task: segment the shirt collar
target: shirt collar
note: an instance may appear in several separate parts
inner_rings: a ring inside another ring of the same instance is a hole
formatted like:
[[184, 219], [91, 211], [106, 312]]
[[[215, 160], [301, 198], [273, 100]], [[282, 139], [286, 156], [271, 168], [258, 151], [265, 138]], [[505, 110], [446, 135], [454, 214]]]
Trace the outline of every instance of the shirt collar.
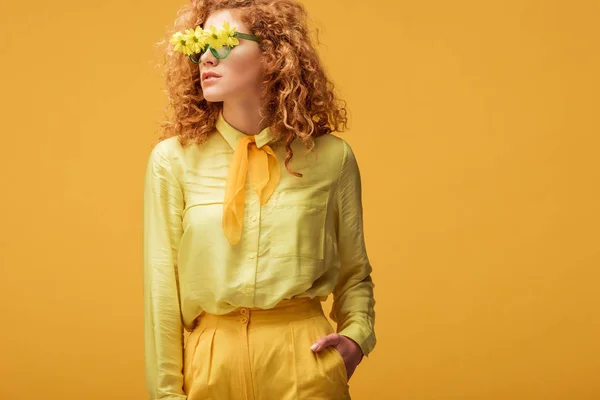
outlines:
[[[215, 127], [221, 134], [230, 146], [234, 151], [239, 140], [247, 135], [230, 125], [224, 118], [221, 110], [217, 119]], [[273, 141], [276, 137], [273, 131], [268, 126], [255, 136], [254, 134], [256, 145], [259, 148]]]

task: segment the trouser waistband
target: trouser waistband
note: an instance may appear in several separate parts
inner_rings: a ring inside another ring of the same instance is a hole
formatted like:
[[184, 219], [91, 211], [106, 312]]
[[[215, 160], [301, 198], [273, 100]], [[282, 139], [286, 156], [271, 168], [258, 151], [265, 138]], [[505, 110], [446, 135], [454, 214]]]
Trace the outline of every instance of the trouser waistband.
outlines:
[[203, 319], [206, 321], [211, 320], [218, 320], [223, 321], [230, 320], [235, 321], [240, 319], [257, 322], [265, 322], [274, 321], [278, 322], [296, 320], [322, 315], [323, 311], [319, 297], [312, 298], [304, 297], [291, 299], [285, 299], [276, 304], [273, 308], [265, 309], [254, 307], [239, 307], [228, 313], [221, 315], [212, 314], [203, 312], [198, 320]]

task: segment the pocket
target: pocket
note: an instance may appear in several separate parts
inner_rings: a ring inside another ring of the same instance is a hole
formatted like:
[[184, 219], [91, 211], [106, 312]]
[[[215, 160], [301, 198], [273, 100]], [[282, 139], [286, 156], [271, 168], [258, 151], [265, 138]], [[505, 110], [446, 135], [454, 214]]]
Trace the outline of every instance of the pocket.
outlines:
[[[319, 354], [323, 353], [323, 356], [329, 353], [329, 356], [325, 358], [333, 361], [334, 368], [338, 370], [342, 378], [344, 383], [348, 383], [348, 375], [344, 360], [340, 353], [334, 346], [329, 346], [319, 352]], [[317, 334], [315, 340], [319, 338], [330, 334], [335, 332], [331, 324], [325, 315], [324, 315], [313, 318], [313, 323], [316, 324]]]
[[212, 356], [214, 338], [216, 330], [214, 327], [208, 327], [200, 322], [195, 331], [190, 334], [184, 353], [184, 364], [185, 368], [184, 375], [184, 391], [189, 399], [205, 399], [210, 398], [209, 391], [209, 386], [213, 355]]
[[338, 360], [338, 366], [341, 370], [343, 375], [346, 382], [348, 381], [348, 374], [344, 359], [343, 358], [339, 352], [335, 347], [330, 347], [335, 356]]
[[187, 193], [185, 199], [185, 205], [182, 211], [182, 223], [185, 228], [199, 229], [197, 230], [205, 229], [215, 223], [220, 224], [222, 216], [223, 200], [218, 191], [212, 191], [202, 195], [194, 193]]
[[188, 394], [193, 381], [194, 371], [194, 359], [196, 351], [199, 341], [199, 339], [205, 329], [198, 326], [188, 336], [184, 346], [183, 363], [184, 369], [183, 373], [184, 381], [184, 391]]
[[273, 225], [271, 231], [271, 256], [276, 257], [302, 257], [320, 260], [324, 258], [325, 238], [325, 228], [329, 198], [329, 191], [307, 187], [294, 187], [284, 189], [276, 193], [272, 213]]

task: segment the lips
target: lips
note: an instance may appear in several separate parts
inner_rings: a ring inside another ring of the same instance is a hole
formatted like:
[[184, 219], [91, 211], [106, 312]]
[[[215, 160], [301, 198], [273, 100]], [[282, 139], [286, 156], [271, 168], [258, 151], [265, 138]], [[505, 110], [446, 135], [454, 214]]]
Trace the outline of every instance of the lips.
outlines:
[[202, 73], [202, 81], [206, 80], [207, 78], [211, 78], [211, 77], [215, 78], [219, 78], [222, 76], [214, 72], [210, 71], [209, 71], [207, 72]]

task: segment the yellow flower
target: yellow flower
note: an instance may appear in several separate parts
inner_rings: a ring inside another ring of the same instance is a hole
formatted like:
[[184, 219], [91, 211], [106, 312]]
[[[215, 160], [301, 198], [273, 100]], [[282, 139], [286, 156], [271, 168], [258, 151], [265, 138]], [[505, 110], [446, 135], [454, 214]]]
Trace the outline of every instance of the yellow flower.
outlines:
[[225, 38], [225, 45], [233, 47], [234, 46], [239, 44], [239, 40], [236, 38], [234, 36], [236, 30], [235, 26], [230, 28], [229, 22], [225, 21], [223, 24], [223, 34]]
[[201, 49], [205, 46], [205, 39], [206, 35], [202, 28], [198, 26], [195, 30], [193, 29], [187, 29], [185, 32], [185, 36], [188, 49], [192, 53], [200, 53]]
[[199, 53], [207, 44], [216, 49], [220, 49], [224, 46], [234, 47], [239, 44], [239, 40], [235, 36], [236, 27], [230, 27], [229, 21], [224, 21], [222, 28], [218, 29], [211, 25], [207, 31], [198, 25], [195, 29], [191, 28], [181, 32], [177, 32], [171, 36], [170, 42], [173, 46], [173, 50], [188, 55]]
[[186, 54], [188, 46], [187, 45], [187, 39], [185, 35], [181, 32], [177, 32], [171, 36], [170, 43], [175, 46], [173, 46], [173, 50], [177, 52], [182, 52], [182, 53]]
[[210, 30], [206, 38], [206, 43], [208, 43], [211, 47], [215, 49], [219, 49], [223, 47], [226, 43], [227, 39], [223, 33], [225, 32], [222, 30], [217, 31], [217, 28], [211, 25]]

